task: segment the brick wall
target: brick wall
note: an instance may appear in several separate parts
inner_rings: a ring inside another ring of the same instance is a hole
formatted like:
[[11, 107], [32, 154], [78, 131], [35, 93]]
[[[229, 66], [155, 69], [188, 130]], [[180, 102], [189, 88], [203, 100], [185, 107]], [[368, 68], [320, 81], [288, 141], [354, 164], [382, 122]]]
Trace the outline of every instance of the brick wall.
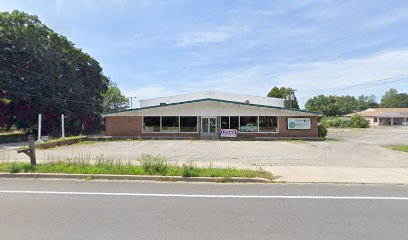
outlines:
[[[106, 136], [141, 136], [145, 137], [166, 138], [199, 138], [199, 133], [142, 133], [142, 117], [138, 116], [133, 117], [106, 117]], [[311, 121], [312, 129], [308, 130], [288, 130], [287, 125], [287, 117], [279, 117], [279, 133], [253, 133], [254, 137], [266, 138], [287, 137], [318, 137], [318, 117], [310, 117]], [[247, 136], [242, 134], [238, 134], [238, 136], [242, 135]]]
[[141, 134], [142, 130], [142, 117], [127, 117], [123, 116], [125, 117], [106, 117], [105, 122], [106, 135], [109, 136], [137, 136]]
[[[294, 130], [289, 130], [287, 124], [287, 119], [288, 117], [279, 117], [279, 137], [318, 137], [318, 117], [310, 117], [311, 119], [311, 129], [309, 130], [302, 130], [298, 129]], [[296, 117], [289, 117], [291, 118], [298, 118]], [[304, 117], [298, 117], [301, 118], [306, 118]]]
[[197, 139], [201, 136], [200, 135], [199, 133], [142, 133], [142, 136], [148, 138], [177, 138], [184, 139], [182, 138], [189, 139]]

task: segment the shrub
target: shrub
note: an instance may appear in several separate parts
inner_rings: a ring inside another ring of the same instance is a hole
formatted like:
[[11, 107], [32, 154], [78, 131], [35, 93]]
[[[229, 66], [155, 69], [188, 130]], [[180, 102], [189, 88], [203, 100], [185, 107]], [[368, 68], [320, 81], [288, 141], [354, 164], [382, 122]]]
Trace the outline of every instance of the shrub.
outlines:
[[322, 124], [319, 124], [318, 127], [318, 131], [319, 137], [322, 137], [323, 138], [327, 136], [328, 131], [326, 127]]
[[166, 175], [168, 168], [169, 167], [167, 162], [163, 156], [157, 155], [159, 156], [155, 156], [148, 154], [141, 154], [138, 159], [144, 172], [151, 175], [155, 175], [157, 174], [162, 175]]
[[195, 177], [199, 176], [199, 170], [195, 164], [191, 161], [186, 162], [188, 163], [183, 163], [182, 168], [182, 176], [185, 177]]
[[369, 121], [365, 119], [360, 115], [358, 114], [354, 114], [350, 119], [350, 126], [356, 128], [367, 128], [369, 125]]
[[17, 142], [22, 142], [27, 140], [27, 138], [24, 133], [20, 132], [9, 132], [11, 133], [5, 132], [1, 132], [0, 135], [0, 143]]
[[331, 117], [327, 119], [326, 123], [326, 127], [332, 127], [345, 128], [350, 126], [350, 122], [349, 119], [345, 118], [337, 117]]

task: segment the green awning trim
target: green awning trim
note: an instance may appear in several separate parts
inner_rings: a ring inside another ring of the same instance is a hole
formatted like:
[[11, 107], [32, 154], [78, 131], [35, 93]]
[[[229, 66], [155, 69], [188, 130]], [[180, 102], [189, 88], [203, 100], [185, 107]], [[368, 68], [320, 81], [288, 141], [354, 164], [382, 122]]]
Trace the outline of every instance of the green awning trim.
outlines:
[[106, 112], [101, 115], [106, 116], [107, 116], [112, 114], [124, 112], [137, 111], [141, 110], [158, 108], [184, 104], [202, 102], [206, 101], [210, 101], [228, 103], [242, 105], [258, 107], [269, 108], [284, 110], [296, 112], [310, 113], [313, 114], [323, 115], [323, 113], [314, 111], [302, 110], [293, 109], [281, 107], [265, 105], [257, 104], [246, 103], [233, 101], [218, 99], [209, 98], [205, 98], [203, 99], [199, 99], [187, 101], [177, 102], [176, 103], [162, 104], [158, 105], [139, 108], [128, 109], [119, 111], [110, 112]]

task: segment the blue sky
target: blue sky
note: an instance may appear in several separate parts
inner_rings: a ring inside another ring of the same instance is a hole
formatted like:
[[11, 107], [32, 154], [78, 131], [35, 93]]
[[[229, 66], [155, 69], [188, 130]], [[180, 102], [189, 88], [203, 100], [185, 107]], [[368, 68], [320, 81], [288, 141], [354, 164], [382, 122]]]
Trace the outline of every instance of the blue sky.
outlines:
[[[302, 105], [311, 95], [326, 94], [375, 95], [379, 98], [389, 87], [395, 87], [401, 92], [408, 92], [408, 80], [404, 74], [408, 74], [408, 1], [384, 1], [362, 0], [353, 1], [309, 0], [302, 1], [206, 0], [66, 0], [0, 0], [0, 10], [9, 11], [16, 9], [39, 16], [42, 21], [55, 31], [65, 36], [100, 62], [105, 74], [118, 84], [125, 95], [141, 98], [164, 96], [206, 90], [216, 90], [265, 96], [273, 86], [285, 86], [295, 88]], [[389, 77], [387, 81], [377, 81]], [[358, 87], [348, 88], [363, 83]]]

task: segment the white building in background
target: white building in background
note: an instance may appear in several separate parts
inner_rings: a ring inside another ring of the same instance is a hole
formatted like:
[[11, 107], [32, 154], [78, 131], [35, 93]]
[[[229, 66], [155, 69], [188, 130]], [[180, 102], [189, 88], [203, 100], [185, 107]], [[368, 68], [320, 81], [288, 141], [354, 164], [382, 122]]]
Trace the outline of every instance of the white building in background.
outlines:
[[359, 114], [369, 121], [371, 126], [395, 125], [403, 125], [408, 126], [408, 108], [370, 108], [363, 111], [349, 114], [345, 115], [349, 117], [350, 117], [356, 114]]

